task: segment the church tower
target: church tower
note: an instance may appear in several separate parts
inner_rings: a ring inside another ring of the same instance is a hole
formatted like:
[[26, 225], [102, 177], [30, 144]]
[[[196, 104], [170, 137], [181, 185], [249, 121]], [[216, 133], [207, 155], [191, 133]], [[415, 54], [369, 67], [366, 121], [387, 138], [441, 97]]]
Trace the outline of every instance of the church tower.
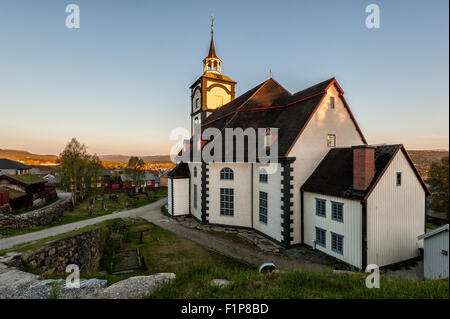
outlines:
[[191, 90], [191, 133], [192, 135], [195, 123], [201, 124], [213, 111], [230, 102], [235, 98], [235, 82], [226, 76], [221, 74], [221, 64], [222, 62], [216, 54], [214, 45], [213, 30], [214, 17], [211, 16], [212, 20], [211, 25], [211, 35], [210, 46], [208, 55], [203, 61], [203, 75], [198, 78], [190, 88]]

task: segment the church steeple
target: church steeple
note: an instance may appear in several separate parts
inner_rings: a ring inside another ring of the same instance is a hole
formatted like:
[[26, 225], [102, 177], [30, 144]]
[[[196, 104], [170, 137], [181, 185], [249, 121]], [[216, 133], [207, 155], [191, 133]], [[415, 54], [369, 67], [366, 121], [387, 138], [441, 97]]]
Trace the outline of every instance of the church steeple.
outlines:
[[208, 73], [212, 73], [221, 74], [221, 61], [217, 56], [215, 52], [214, 39], [213, 40], [214, 17], [215, 16], [211, 15], [211, 39], [209, 51], [208, 56], [203, 60], [203, 64], [204, 74]]

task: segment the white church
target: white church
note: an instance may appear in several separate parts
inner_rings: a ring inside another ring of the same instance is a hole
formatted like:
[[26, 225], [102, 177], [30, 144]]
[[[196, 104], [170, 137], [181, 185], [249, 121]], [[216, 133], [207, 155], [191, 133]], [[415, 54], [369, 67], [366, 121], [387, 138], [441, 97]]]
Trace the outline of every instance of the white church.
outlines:
[[215, 53], [212, 29], [209, 55], [203, 61], [203, 74], [191, 85], [191, 127], [200, 123], [202, 131], [212, 126], [222, 131], [226, 128], [278, 128], [278, 134], [270, 139], [278, 141], [277, 170], [269, 173], [260, 161], [224, 161], [220, 162], [190, 161], [181, 162], [171, 171], [168, 183], [168, 211], [173, 216], [190, 215], [201, 223], [251, 229], [286, 248], [305, 244], [362, 270], [371, 263], [383, 267], [419, 257], [423, 243], [416, 238], [425, 232], [425, 200], [429, 191], [402, 145], [368, 145], [344, 97], [344, 92], [334, 77], [293, 94], [271, 78], [235, 98], [235, 81], [222, 74], [221, 61]]

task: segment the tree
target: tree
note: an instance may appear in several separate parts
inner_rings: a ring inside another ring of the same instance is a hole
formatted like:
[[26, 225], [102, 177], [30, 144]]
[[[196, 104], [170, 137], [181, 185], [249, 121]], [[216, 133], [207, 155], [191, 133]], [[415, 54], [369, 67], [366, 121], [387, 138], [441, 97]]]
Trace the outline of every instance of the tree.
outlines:
[[58, 173], [61, 179], [61, 184], [71, 190], [72, 194], [72, 204], [76, 206], [77, 200], [77, 196], [80, 191], [80, 185], [82, 185], [82, 179], [83, 173], [86, 163], [88, 156], [85, 145], [78, 142], [76, 138], [72, 138], [63, 151], [59, 156], [57, 161], [60, 165], [60, 168], [58, 169]]
[[89, 158], [87, 163], [86, 172], [87, 186], [88, 184], [87, 191], [87, 195], [93, 194], [95, 200], [98, 191], [104, 187], [103, 182], [103, 166], [97, 154], [95, 154]]
[[431, 208], [437, 212], [446, 212], [448, 217], [449, 209], [449, 157], [441, 158], [441, 162], [433, 163], [430, 168], [428, 183], [430, 184], [430, 191], [432, 192], [431, 203]]
[[145, 166], [145, 162], [141, 159], [137, 157], [133, 156], [129, 159], [126, 169], [125, 167], [125, 174], [126, 174], [128, 178], [132, 180], [132, 186], [137, 187], [139, 187], [142, 183], [144, 179], [145, 172], [144, 170]]

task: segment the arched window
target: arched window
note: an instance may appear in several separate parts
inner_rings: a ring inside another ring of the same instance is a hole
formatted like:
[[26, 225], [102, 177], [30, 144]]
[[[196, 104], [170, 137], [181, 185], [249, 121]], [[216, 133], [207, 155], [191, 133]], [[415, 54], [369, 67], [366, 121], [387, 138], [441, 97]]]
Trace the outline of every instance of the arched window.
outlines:
[[234, 178], [234, 174], [232, 169], [228, 168], [223, 168], [220, 172], [220, 179], [223, 180], [233, 180]]
[[194, 177], [197, 177], [197, 167], [194, 167], [194, 173], [193, 171]]
[[259, 173], [259, 181], [263, 183], [267, 183], [268, 181], [268, 176], [267, 171], [263, 168], [262, 168]]

